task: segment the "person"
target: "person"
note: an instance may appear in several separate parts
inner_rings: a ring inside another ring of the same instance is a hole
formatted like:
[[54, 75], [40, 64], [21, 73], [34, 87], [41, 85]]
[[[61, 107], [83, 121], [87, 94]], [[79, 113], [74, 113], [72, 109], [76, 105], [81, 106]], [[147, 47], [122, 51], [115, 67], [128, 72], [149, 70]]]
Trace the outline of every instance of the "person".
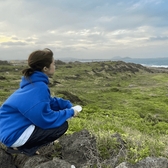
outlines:
[[7, 146], [7, 153], [22, 153], [29, 156], [33, 155], [38, 154], [38, 150], [41, 146], [46, 145], [54, 141], [60, 137], [66, 132], [68, 128], [68, 124], [67, 120], [72, 117], [77, 115], [79, 111], [75, 109], [70, 101], [61, 98], [55, 97], [51, 97], [49, 87], [48, 88], [49, 81], [49, 77], [53, 75], [55, 71], [55, 63], [53, 53], [50, 49], [47, 48], [42, 50], [38, 50], [31, 53], [28, 58], [28, 62], [29, 68], [24, 69], [22, 72], [23, 75], [20, 83], [20, 87], [16, 91], [10, 95], [0, 108], [0, 142]]

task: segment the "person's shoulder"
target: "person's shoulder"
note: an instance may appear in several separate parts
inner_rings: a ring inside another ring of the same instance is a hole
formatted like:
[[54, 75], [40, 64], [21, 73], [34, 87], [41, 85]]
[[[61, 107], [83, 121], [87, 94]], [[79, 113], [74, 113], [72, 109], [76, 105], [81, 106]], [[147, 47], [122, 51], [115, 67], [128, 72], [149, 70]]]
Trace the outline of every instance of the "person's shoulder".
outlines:
[[35, 82], [36, 86], [38, 86], [38, 88], [48, 88], [48, 84], [46, 84], [46, 83], [42, 81], [37, 81], [39, 82]]

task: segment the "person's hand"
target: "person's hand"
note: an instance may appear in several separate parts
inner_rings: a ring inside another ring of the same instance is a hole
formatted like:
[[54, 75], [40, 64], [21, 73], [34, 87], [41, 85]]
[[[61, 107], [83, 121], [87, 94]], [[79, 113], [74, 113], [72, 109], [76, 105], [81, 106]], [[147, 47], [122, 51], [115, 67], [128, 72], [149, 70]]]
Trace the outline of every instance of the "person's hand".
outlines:
[[74, 109], [74, 116], [75, 118], [78, 114], [79, 113], [78, 110]]
[[77, 116], [80, 111], [82, 111], [82, 107], [79, 105], [77, 105], [71, 108], [74, 110], [74, 117]]

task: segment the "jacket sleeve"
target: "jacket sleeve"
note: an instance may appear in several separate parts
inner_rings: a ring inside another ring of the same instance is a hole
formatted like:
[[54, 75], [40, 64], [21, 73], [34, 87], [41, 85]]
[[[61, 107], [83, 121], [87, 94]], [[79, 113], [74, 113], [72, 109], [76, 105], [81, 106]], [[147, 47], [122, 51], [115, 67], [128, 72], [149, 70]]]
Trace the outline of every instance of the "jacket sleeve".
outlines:
[[[35, 125], [43, 129], [55, 128], [63, 124], [66, 120], [70, 118], [74, 115], [74, 111], [71, 107], [71, 105], [67, 102], [62, 100], [56, 99], [51, 99], [50, 92], [47, 85], [43, 83], [33, 83], [31, 91], [30, 88], [28, 94], [24, 94], [20, 100], [19, 107], [15, 105], [18, 111], [19, 111]], [[55, 108], [51, 108], [52, 105]]]
[[47, 102], [40, 102], [24, 114], [33, 124], [43, 129], [45, 129], [54, 128], [59, 126], [63, 124], [67, 119], [71, 118], [74, 114], [74, 110], [71, 108], [69, 109], [67, 108], [63, 110], [55, 111], [50, 108], [50, 104]]
[[50, 105], [52, 110], [57, 110], [55, 111], [60, 110], [62, 110], [67, 108], [71, 108], [72, 107], [72, 103], [68, 100], [67, 100], [60, 98], [54, 97], [53, 99], [51, 96], [50, 101]]

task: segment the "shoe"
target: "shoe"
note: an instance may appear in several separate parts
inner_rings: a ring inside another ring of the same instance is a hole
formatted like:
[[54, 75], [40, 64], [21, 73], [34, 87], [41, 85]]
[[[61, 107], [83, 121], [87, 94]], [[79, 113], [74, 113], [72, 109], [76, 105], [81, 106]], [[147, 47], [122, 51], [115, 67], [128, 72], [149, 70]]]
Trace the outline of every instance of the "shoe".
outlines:
[[7, 153], [14, 154], [23, 154], [25, 153], [20, 151], [16, 148], [14, 148], [8, 147], [6, 151]]
[[31, 156], [38, 155], [41, 154], [37, 151], [32, 155], [29, 154], [25, 152], [21, 151], [16, 148], [14, 148], [8, 147], [6, 151], [7, 153], [12, 154], [26, 154], [24, 155]]

